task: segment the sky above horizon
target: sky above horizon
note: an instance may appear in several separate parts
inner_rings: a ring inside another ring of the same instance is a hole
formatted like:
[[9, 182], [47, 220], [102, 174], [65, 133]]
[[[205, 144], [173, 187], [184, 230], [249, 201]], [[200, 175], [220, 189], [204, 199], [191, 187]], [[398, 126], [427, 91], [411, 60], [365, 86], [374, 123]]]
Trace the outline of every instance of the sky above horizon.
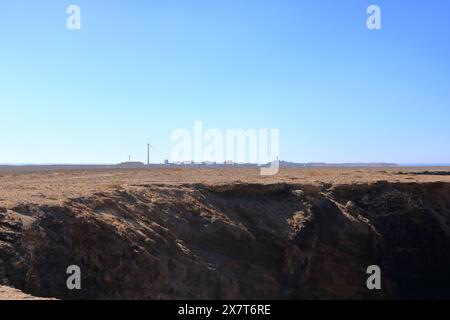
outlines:
[[[172, 132], [180, 127], [193, 131], [194, 121], [201, 120], [204, 128], [233, 129], [280, 129], [280, 159], [298, 162], [331, 162], [450, 163], [450, 2], [445, 0], [383, 1], [288, 0], [148, 1], [53, 0], [33, 1], [14, 0], [0, 3], [0, 163], [61, 163], [106, 164], [127, 161], [130, 154], [135, 161], [146, 161], [146, 142], [152, 142], [151, 162], [156, 163], [170, 158]], [[366, 8], [373, 3], [381, 8], [382, 30], [368, 30]], [[71, 3], [81, 7], [81, 30], [68, 30], [66, 9]]]

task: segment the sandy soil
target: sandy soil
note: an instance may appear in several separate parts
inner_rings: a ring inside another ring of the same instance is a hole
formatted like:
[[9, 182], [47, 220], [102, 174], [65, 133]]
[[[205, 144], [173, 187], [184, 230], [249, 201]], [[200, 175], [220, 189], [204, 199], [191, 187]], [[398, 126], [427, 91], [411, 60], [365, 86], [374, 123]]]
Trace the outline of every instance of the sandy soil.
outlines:
[[[200, 169], [179, 168], [155, 169], [73, 170], [46, 170], [42, 169], [26, 170], [19, 168], [12, 170], [0, 170], [0, 205], [6, 207], [22, 202], [31, 202], [37, 204], [59, 204], [66, 199], [89, 195], [96, 192], [101, 192], [129, 186], [145, 184], [166, 184], [173, 185], [199, 183], [218, 185], [239, 182], [268, 184], [272, 183], [319, 184], [331, 184], [336, 185], [347, 184], [370, 183], [379, 181], [400, 182], [450, 182], [450, 167], [396, 167], [394, 168], [283, 168], [277, 175], [268, 177], [260, 176], [258, 170], [246, 168]], [[433, 174], [447, 171], [449, 175]]]
[[14, 288], [9, 287], [0, 285], [0, 300], [53, 300], [55, 299], [40, 298], [24, 293], [21, 291]]

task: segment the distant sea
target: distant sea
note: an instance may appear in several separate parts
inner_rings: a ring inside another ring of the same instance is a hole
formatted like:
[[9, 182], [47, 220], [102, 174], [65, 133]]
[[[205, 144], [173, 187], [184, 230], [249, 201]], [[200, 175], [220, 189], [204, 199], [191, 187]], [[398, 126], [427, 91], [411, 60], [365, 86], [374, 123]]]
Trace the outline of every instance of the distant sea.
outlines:
[[411, 166], [424, 167], [441, 166], [450, 166], [450, 163], [400, 163], [399, 166]]

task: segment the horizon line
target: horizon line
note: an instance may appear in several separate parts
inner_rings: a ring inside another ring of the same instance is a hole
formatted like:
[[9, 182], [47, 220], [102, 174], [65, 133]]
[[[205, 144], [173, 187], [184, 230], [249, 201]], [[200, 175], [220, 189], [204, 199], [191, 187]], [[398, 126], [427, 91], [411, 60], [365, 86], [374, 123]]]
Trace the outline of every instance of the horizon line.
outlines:
[[[112, 166], [117, 167], [121, 165], [133, 164], [141, 166], [164, 165], [184, 166], [189, 165], [188, 161], [184, 162], [170, 162], [166, 165], [164, 162], [152, 163], [147, 164], [139, 161], [131, 161], [133, 162], [110, 163], [0, 163], [0, 167], [19, 167], [60, 166]], [[295, 162], [283, 160], [280, 160], [280, 164], [285, 163], [292, 165], [313, 165], [324, 166], [329, 165], [333, 166], [340, 165], [373, 165], [371, 166], [377, 165], [384, 166], [388, 165], [393, 166], [450, 166], [450, 163], [418, 163], [410, 162], [406, 163], [398, 162], [319, 162], [315, 161], [309, 162]], [[193, 162], [193, 165], [220, 166], [220, 165], [227, 166], [224, 162], [204, 161], [202, 162]], [[251, 163], [242, 163], [234, 162], [231, 164], [242, 165], [263, 165], [265, 164]]]

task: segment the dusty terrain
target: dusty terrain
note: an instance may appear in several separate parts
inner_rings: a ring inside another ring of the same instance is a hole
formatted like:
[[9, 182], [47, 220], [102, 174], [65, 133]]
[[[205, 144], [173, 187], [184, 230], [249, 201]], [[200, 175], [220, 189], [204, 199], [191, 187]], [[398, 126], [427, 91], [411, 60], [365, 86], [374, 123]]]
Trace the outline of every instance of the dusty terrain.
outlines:
[[[450, 298], [450, 168], [322, 168], [282, 169], [278, 176], [260, 177], [256, 169], [227, 169], [73, 170], [14, 169], [0, 170], [0, 283], [36, 296], [63, 298], [191, 299], [343, 299]], [[382, 272], [382, 291], [369, 291], [366, 286], [366, 267], [373, 264], [380, 265]], [[82, 269], [82, 290], [69, 291], [66, 286], [66, 267], [75, 264]], [[0, 289], [0, 299], [8, 297]]]
[[[284, 168], [275, 176], [260, 176], [257, 169], [238, 168], [222, 169], [202, 169], [174, 168], [150, 170], [119, 169], [115, 170], [62, 170], [22, 169], [20, 167], [7, 170], [0, 170], [0, 205], [5, 206], [27, 201], [39, 204], [60, 204], [67, 199], [104, 191], [141, 184], [162, 184], [171, 185], [203, 183], [203, 184], [218, 185], [237, 183], [249, 183], [262, 184], [285, 183], [315, 185], [334, 184], [332, 185], [371, 183], [379, 181], [398, 182], [450, 182], [450, 167], [410, 167], [374, 168]], [[442, 171], [448, 172], [448, 175], [436, 174]], [[430, 172], [426, 175], [419, 173]]]

